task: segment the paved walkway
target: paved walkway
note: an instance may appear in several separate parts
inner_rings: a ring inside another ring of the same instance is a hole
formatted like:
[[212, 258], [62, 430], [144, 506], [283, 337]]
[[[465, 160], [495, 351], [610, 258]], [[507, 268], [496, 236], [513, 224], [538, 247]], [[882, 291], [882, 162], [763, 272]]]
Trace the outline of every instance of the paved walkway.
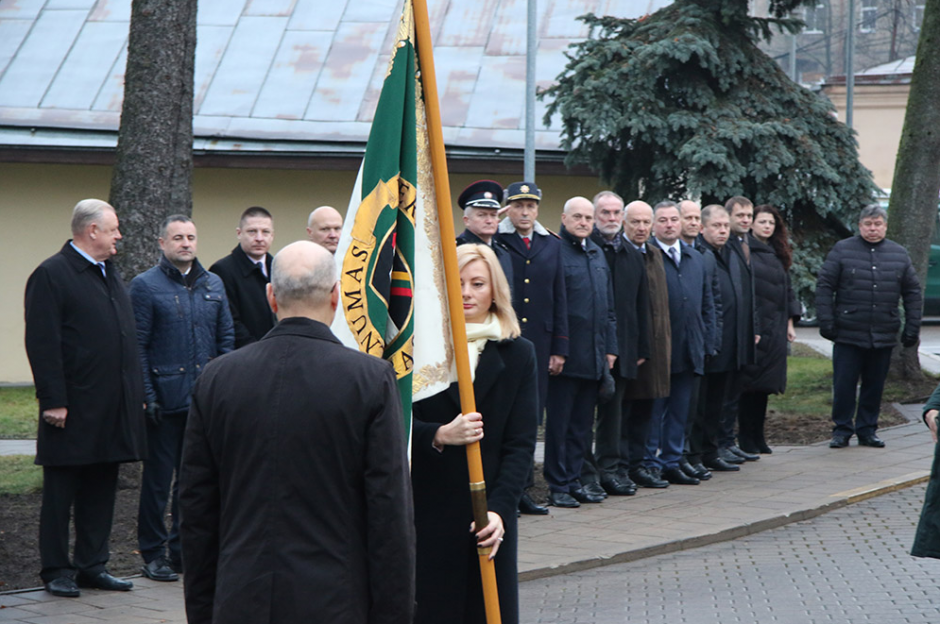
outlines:
[[[881, 494], [925, 481], [928, 475], [934, 447], [923, 423], [915, 422], [879, 432], [887, 444], [886, 450], [853, 446], [835, 451], [822, 444], [804, 447], [776, 447], [774, 454], [744, 466], [740, 473], [716, 473], [713, 479], [698, 486], [673, 486], [663, 490], [642, 489], [636, 496], [615, 498], [576, 510], [553, 509], [548, 517], [523, 517], [520, 526], [520, 574], [524, 581], [616, 563], [628, 562], [733, 539], [805, 519]], [[7, 624], [99, 624], [107, 620], [124, 624], [185, 623], [181, 583], [158, 583], [135, 577], [135, 590], [124, 594], [85, 590], [79, 599], [57, 599], [42, 591], [0, 594], [0, 622]], [[918, 417], [918, 408], [907, 408], [912, 417]]]

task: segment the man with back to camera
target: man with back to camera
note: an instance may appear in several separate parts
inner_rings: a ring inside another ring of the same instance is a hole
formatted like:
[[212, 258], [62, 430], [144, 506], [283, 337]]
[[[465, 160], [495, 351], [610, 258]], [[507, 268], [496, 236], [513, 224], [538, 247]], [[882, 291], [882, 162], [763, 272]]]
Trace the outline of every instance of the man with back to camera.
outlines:
[[210, 362], [196, 383], [186, 428], [180, 486], [181, 532], [186, 575], [184, 588], [188, 624], [335, 622], [354, 624], [399, 624], [413, 621], [415, 579], [415, 536], [406, 436], [395, 374], [389, 362], [344, 347], [329, 330], [339, 299], [336, 265], [329, 251], [307, 240], [287, 245], [275, 258], [267, 297], [280, 322], [262, 340]]
[[242, 213], [236, 233], [239, 243], [230, 254], [214, 263], [209, 270], [220, 277], [224, 284], [234, 324], [236, 349], [261, 339], [275, 324], [275, 318], [268, 307], [265, 296], [265, 288], [270, 279], [272, 257], [269, 251], [274, 238], [273, 220], [271, 214], [263, 207], [255, 206], [247, 209]]
[[343, 227], [343, 217], [336, 209], [330, 206], [320, 206], [310, 213], [306, 230], [307, 236], [309, 240], [326, 248], [330, 253], [335, 254], [338, 246]]
[[[137, 338], [141, 356], [148, 423], [148, 457], [145, 461], [141, 482], [138, 521], [138, 545], [144, 564], [141, 572], [148, 578], [158, 581], [176, 581], [182, 566], [179, 532], [178, 494], [178, 477], [184, 432], [192, 387], [197, 377], [210, 360], [234, 349], [234, 329], [223, 283], [219, 276], [206, 272], [197, 259], [197, 227], [187, 215], [171, 215], [164, 221], [158, 241], [162, 254], [159, 264], [131, 280], [130, 290], [137, 327]], [[165, 515], [168, 499], [171, 503], [172, 529], [167, 531]]]
[[[880, 205], [874, 204], [862, 209], [858, 220], [859, 234], [837, 242], [827, 256], [818, 276], [816, 292], [816, 306], [821, 336], [833, 342], [833, 393], [832, 418], [834, 425], [830, 448], [846, 448], [852, 435], [857, 435], [859, 445], [880, 448], [886, 445], [876, 434], [882, 394], [898, 332], [901, 329], [901, 342], [904, 347], [913, 347], [918, 343], [922, 311], [922, 295], [919, 282], [907, 251], [900, 245], [886, 238], [887, 213]], [[898, 308], [903, 299], [905, 315], [903, 330]], [[860, 381], [858, 400], [856, 406], [856, 389]]]
[[[534, 183], [522, 181], [510, 184], [505, 191], [507, 217], [500, 222], [496, 239], [510, 251], [513, 268], [513, 281], [512, 285], [513, 303], [523, 335], [535, 345], [537, 359], [539, 400], [539, 422], [543, 418], [547, 396], [549, 375], [561, 374], [568, 351], [568, 316], [560, 238], [549, 231], [537, 221], [542, 192]], [[535, 504], [526, 491], [520, 501], [520, 513], [536, 515], [548, 514], [548, 508]], [[527, 488], [533, 485], [535, 476], [530, 476]]]
[[[120, 235], [118, 218], [113, 207], [98, 199], [85, 199], [74, 206], [71, 225], [72, 237], [57, 254], [44, 261], [28, 278], [25, 296], [25, 344], [35, 383], [39, 412], [36, 464], [43, 467], [43, 489], [39, 531], [41, 575], [46, 591], [58, 597], [78, 597], [81, 587], [121, 591], [131, 590], [133, 583], [113, 577], [106, 571], [119, 467], [119, 463], [142, 460], [146, 453], [143, 388], [132, 305], [117, 268], [112, 262]], [[69, 523], [73, 507], [75, 532], [74, 559], [69, 559]]]
[[512, 259], [508, 250], [495, 236], [499, 223], [498, 212], [500, 208], [503, 189], [497, 182], [489, 180], [480, 180], [469, 185], [459, 196], [458, 205], [464, 212], [463, 221], [466, 229], [456, 239], [457, 245], [468, 244], [485, 244], [492, 248], [512, 290], [513, 284], [513, 276]]

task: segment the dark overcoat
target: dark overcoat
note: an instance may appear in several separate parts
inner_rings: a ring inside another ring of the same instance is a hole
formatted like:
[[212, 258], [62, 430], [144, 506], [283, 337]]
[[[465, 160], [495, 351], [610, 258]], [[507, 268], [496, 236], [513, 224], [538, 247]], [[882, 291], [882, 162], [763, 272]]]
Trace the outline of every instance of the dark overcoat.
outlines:
[[799, 320], [801, 308], [792, 289], [789, 273], [772, 247], [749, 234], [751, 265], [754, 277], [756, 308], [761, 339], [756, 346], [756, 363], [746, 366], [740, 379], [743, 391], [775, 394], [784, 393], [786, 386], [788, 344], [787, 331], [789, 319]]
[[[269, 279], [238, 245], [234, 248], [231, 254], [215, 262], [209, 270], [220, 277], [224, 284], [232, 316], [235, 333], [235, 347], [238, 348], [261, 339], [276, 323], [276, 319], [269, 306], [266, 295], [266, 287]], [[265, 260], [267, 275], [271, 275], [272, 256], [267, 254]]]
[[[711, 356], [706, 366], [706, 372], [711, 373], [737, 371], [754, 361], [754, 319], [755, 311], [750, 278], [751, 270], [745, 263], [743, 255], [735, 254], [728, 244], [717, 250], [702, 239], [702, 246], [715, 258], [717, 275], [722, 305], [720, 312], [722, 319], [718, 352]], [[751, 257], [753, 263], [753, 251]]]
[[196, 382], [185, 435], [179, 497], [187, 617], [190, 624], [311, 622], [400, 624], [411, 621], [413, 613], [414, 528], [405, 434], [395, 375], [389, 363], [347, 348], [322, 323], [304, 318], [287, 318], [258, 342], [211, 361]]
[[647, 323], [650, 333], [650, 358], [640, 366], [635, 380], [626, 380], [625, 399], [655, 399], [669, 396], [670, 386], [672, 339], [669, 311], [669, 301], [663, 255], [661, 251], [655, 243], [649, 242], [644, 247], [645, 251], [641, 251], [646, 269], [649, 298], [649, 305], [647, 311]]
[[492, 244], [488, 245], [474, 233], [466, 229], [463, 233], [456, 237], [456, 241], [457, 245], [470, 244], [479, 244], [489, 246], [494, 252], [497, 258], [511, 289], [513, 286], [513, 274], [512, 261], [509, 250], [494, 236], [492, 240]]
[[613, 291], [610, 272], [603, 252], [589, 237], [583, 244], [562, 227], [562, 257], [565, 274], [565, 285], [568, 313], [569, 341], [578, 347], [569, 351], [561, 376], [598, 381], [608, 367], [606, 354], [618, 355], [617, 320], [615, 315]]
[[[912, 556], [921, 557], [927, 557], [940, 559], [940, 444], [935, 444], [934, 459], [926, 492], [924, 505], [920, 517], [911, 553]], [[923, 408], [923, 413], [932, 410], [940, 410], [940, 385], [934, 391]]]
[[[706, 326], [706, 354], [715, 355], [721, 349], [724, 325], [724, 316], [722, 304], [721, 284], [719, 280], [717, 259], [711, 247], [707, 245], [703, 238], [700, 234], [694, 241], [692, 246], [702, 254], [706, 269], [706, 279], [711, 285], [716, 322], [711, 326]], [[709, 372], [708, 359], [706, 357], [706, 372]]]
[[681, 240], [681, 254], [679, 267], [664, 254], [664, 264], [669, 296], [669, 312], [672, 335], [672, 373], [691, 372], [700, 375], [704, 373], [704, 361], [706, 353], [706, 332], [705, 327], [716, 323], [716, 318], [711, 284], [705, 275], [705, 262], [701, 253]]
[[857, 235], [836, 243], [828, 255], [817, 277], [816, 300], [817, 316], [821, 333], [832, 335], [835, 342], [852, 345], [866, 349], [893, 347], [897, 342], [897, 333], [902, 328], [898, 302], [903, 298], [905, 313], [904, 332], [916, 336], [919, 332], [922, 310], [922, 295], [919, 282], [907, 251], [900, 245], [888, 239], [875, 243], [869, 243]]
[[146, 436], [143, 406], [144, 394], [132, 304], [116, 266], [109, 260], [105, 262], [107, 278], [98, 267], [82, 256], [67, 242], [59, 252], [43, 262], [28, 279], [25, 297], [26, 350], [33, 373], [40, 413], [47, 409], [67, 407], [66, 427], [57, 428], [39, 419], [36, 464], [46, 466], [70, 466], [141, 460], [146, 456]]
[[618, 341], [618, 358], [614, 368], [622, 379], [636, 379], [638, 372], [637, 360], [650, 358], [649, 305], [649, 290], [647, 273], [644, 261], [644, 255], [625, 239], [622, 231], [618, 232], [612, 241], [608, 241], [595, 227], [590, 239], [603, 250], [611, 274]]
[[[412, 471], [417, 539], [417, 623], [482, 623], [484, 619], [479, 569], [474, 537], [467, 531], [473, 518], [468, 487], [469, 479], [465, 446], [445, 446], [441, 453], [432, 446], [434, 436], [441, 425], [451, 422], [461, 411], [458, 388], [455, 382], [445, 391], [416, 403], [413, 408]], [[494, 561], [497, 579], [502, 620], [505, 624], [518, 623], [517, 548], [518, 535], [516, 511], [527, 477], [535, 446], [537, 419], [535, 352], [529, 340], [521, 339], [487, 343], [477, 365], [474, 384], [477, 409], [483, 416], [484, 436], [480, 444], [489, 510], [500, 514], [507, 532]]]

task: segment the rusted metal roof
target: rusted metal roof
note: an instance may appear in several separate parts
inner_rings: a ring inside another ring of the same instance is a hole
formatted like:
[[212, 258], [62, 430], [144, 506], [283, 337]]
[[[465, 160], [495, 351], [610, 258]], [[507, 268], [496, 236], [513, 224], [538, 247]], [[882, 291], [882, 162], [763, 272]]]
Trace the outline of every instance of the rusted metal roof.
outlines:
[[[276, 151], [278, 142], [357, 143], [367, 138], [401, 10], [401, 0], [199, 0], [195, 77], [194, 128], [199, 144]], [[102, 146], [102, 133], [115, 133], [119, 125], [131, 0], [0, 0], [0, 145]], [[428, 0], [445, 137], [449, 146], [520, 149], [524, 144], [526, 0]], [[590, 12], [635, 18], [667, 5], [667, 0], [540, 0], [539, 5], [537, 80], [540, 87], [547, 87], [564, 67], [566, 47], [588, 35], [576, 16]], [[544, 104], [538, 103], [536, 145], [543, 150], [558, 150], [558, 125], [543, 127]]]

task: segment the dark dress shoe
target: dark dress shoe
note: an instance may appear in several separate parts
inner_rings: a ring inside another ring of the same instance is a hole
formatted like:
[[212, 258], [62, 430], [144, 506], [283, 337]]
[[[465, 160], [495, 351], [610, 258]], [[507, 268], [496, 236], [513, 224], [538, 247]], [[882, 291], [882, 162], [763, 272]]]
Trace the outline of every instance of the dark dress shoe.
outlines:
[[630, 472], [630, 478], [635, 482], [637, 486], [641, 487], [658, 489], [667, 488], [669, 484], [668, 482], [651, 473], [649, 470], [644, 467], [640, 467]]
[[712, 457], [707, 457], [703, 459], [703, 466], [714, 472], [724, 472], [739, 471], [740, 469], [739, 465], [732, 464], [727, 462], [719, 456]]
[[630, 496], [635, 495], [637, 488], [636, 484], [629, 480], [625, 481], [616, 476], [612, 478], [603, 480], [600, 485], [607, 494], [614, 496]]
[[831, 440], [829, 444], [829, 448], [844, 448], [849, 446], [849, 437], [841, 435], [833, 435]]
[[524, 492], [520, 500], [518, 508], [520, 513], [528, 515], [548, 515], [550, 510], [546, 507], [536, 504], [532, 499], [527, 492]]
[[694, 471], [694, 473], [690, 475], [703, 481], [708, 480], [712, 478], [712, 474], [702, 463], [692, 464], [691, 466]]
[[729, 451], [742, 458], [748, 461], [757, 461], [760, 459], [760, 455], [757, 453], [746, 452], [736, 445], [732, 445], [727, 447]]
[[130, 591], [133, 587], [133, 583], [129, 581], [118, 579], [111, 575], [106, 570], [96, 575], [88, 576], [84, 575], [80, 572], [76, 578], [77, 586], [84, 588], [90, 588], [111, 591]]
[[682, 457], [678, 463], [678, 468], [688, 476], [696, 478], [695, 470], [692, 465], [687, 459], [686, 457]]
[[671, 484], [682, 485], [700, 485], [700, 480], [694, 477], [689, 476], [678, 467], [664, 468], [661, 475]]
[[863, 437], [859, 435], [858, 444], [861, 446], [866, 446], [876, 448], [884, 448], [886, 443], [874, 434], [872, 435]]
[[764, 454], [772, 454], [773, 452], [772, 448], [768, 446], [766, 442], [762, 441], [758, 443], [758, 449], [759, 453]]
[[597, 503], [602, 503], [606, 496], [607, 495], [601, 496], [589, 493], [582, 487], [570, 491], [570, 495], [577, 501], [582, 504]]
[[168, 582], [179, 580], [179, 575], [172, 569], [164, 557], [158, 557], [141, 567], [141, 571], [145, 577], [155, 581]]
[[576, 508], [580, 507], [580, 503], [571, 494], [564, 492], [550, 492], [548, 499], [549, 504], [556, 507], [567, 508]]
[[[732, 464], [741, 464], [745, 463], [745, 459], [730, 451], [728, 447], [718, 449], [718, 457], [727, 463]], [[707, 462], [705, 465], [708, 466]]]
[[753, 454], [759, 454], [760, 450], [757, 443], [749, 440], [740, 440], [739, 438], [738, 447], [741, 451], [746, 453]]
[[80, 597], [80, 591], [74, 580], [68, 577], [60, 577], [47, 582], [44, 586], [46, 591], [57, 597]]
[[583, 490], [588, 493], [595, 496], [600, 496], [602, 499], [606, 499], [608, 495], [604, 488], [599, 483], [595, 482], [591, 482], [587, 484], [582, 486]]

